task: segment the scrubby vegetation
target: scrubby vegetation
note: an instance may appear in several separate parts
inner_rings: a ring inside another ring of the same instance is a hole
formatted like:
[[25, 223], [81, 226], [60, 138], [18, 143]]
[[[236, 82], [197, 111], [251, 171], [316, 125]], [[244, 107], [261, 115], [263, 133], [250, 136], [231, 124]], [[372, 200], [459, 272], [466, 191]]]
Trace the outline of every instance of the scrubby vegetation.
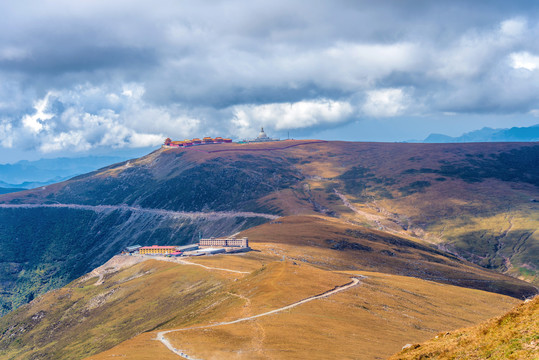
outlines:
[[539, 352], [539, 295], [532, 300], [520, 305], [505, 315], [471, 328], [438, 334], [434, 339], [422, 344], [413, 344], [391, 358], [393, 360], [422, 359], [444, 360], [455, 359], [499, 359], [532, 360], [536, 359]]

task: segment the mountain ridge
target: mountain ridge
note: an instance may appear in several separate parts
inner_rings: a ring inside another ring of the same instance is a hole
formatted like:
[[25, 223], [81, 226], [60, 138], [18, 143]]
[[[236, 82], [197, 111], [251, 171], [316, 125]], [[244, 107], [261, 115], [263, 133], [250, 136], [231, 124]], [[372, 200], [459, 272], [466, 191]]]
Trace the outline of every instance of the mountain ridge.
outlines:
[[535, 142], [539, 141], [539, 124], [527, 127], [497, 128], [495, 129], [487, 127], [481, 129], [468, 132], [456, 137], [435, 133], [430, 134], [428, 137], [421, 141], [409, 141], [412, 142], [437, 143], [450, 143], [473, 142], [520, 142], [524, 141], [531, 142]]
[[[529, 200], [536, 198], [539, 175], [532, 165], [538, 161], [539, 146], [527, 143], [451, 144], [413, 144], [284, 141], [266, 144], [205, 145], [199, 149], [159, 149], [143, 157], [112, 165], [58, 184], [0, 196], [0, 204], [71, 204], [93, 206], [117, 206], [185, 212], [239, 211], [275, 215], [326, 215], [416, 241], [426, 241], [463, 259], [470, 260], [485, 267], [537, 282], [537, 225], [533, 215], [538, 204]], [[43, 208], [39, 209], [0, 208], [1, 241], [9, 250], [0, 256], [0, 262], [5, 269], [3, 290], [20, 296], [14, 304], [5, 303], [7, 311], [48, 289], [60, 286], [99, 265], [125, 246], [140, 242], [164, 245], [171, 242], [180, 245], [195, 241], [200, 236], [224, 236], [268, 221], [263, 218], [227, 218], [203, 224], [197, 221], [168, 218], [119, 209], [99, 214], [87, 210]], [[31, 229], [37, 238], [22, 230], [25, 223], [38, 216], [44, 219]], [[65, 229], [61, 219], [68, 215], [73, 229]], [[27, 244], [33, 252], [18, 254], [21, 244]], [[40, 246], [40, 239], [57, 245], [46, 247]], [[103, 252], [89, 261], [85, 254]], [[69, 265], [76, 259], [81, 263], [80, 268]], [[44, 278], [38, 264], [48, 269]], [[55, 247], [65, 248], [62, 256]], [[43, 286], [34, 288], [36, 280]]]

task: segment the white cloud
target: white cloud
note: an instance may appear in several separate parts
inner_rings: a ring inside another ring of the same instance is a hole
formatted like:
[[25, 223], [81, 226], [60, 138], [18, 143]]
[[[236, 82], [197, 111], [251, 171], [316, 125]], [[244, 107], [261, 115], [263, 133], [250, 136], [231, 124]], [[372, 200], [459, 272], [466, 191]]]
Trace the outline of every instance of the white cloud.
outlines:
[[342, 101], [336, 101], [326, 99], [302, 101], [292, 103], [276, 103], [260, 105], [248, 105], [236, 106], [233, 110], [234, 116], [231, 123], [238, 128], [240, 132], [251, 130], [259, 126], [263, 126], [277, 130], [294, 129], [306, 128], [315, 126], [341, 123], [347, 121], [353, 113], [353, 108], [348, 102]]
[[510, 54], [511, 64], [514, 69], [525, 69], [531, 71], [536, 70], [539, 66], [539, 56], [533, 55], [528, 52], [519, 52]]
[[162, 143], [164, 139], [162, 135], [148, 134], [137, 133], [133, 133], [130, 139], [129, 143], [129, 147], [137, 148], [138, 147], [144, 147], [155, 146]]
[[477, 77], [490, 72], [498, 70], [496, 66], [499, 62], [504, 62], [507, 55], [513, 48], [525, 45], [527, 41], [533, 39], [533, 34], [527, 31], [527, 20], [520, 18], [512, 18], [501, 22], [497, 28], [479, 30], [474, 28], [470, 29], [444, 47], [430, 46], [429, 51], [432, 64], [424, 70], [433, 75], [433, 79], [442, 79], [451, 83], [458, 82], [460, 87], [468, 85], [464, 82], [471, 80], [477, 82]]
[[503, 35], [512, 36], [519, 36], [523, 34], [526, 30], [527, 26], [527, 21], [522, 18], [513, 18], [501, 22], [500, 27], [500, 31]]
[[[537, 5], [524, 8], [507, 1], [486, 11], [481, 2], [470, 2], [464, 6], [441, 0], [430, 6], [413, 6], [396, 0], [386, 7], [374, 2], [292, 2], [283, 0], [244, 2], [237, 0], [205, 2], [179, 2], [172, 0], [159, 0], [152, 6], [141, 0], [78, 2], [59, 0], [29, 7], [19, 2], [0, 1], [0, 13], [5, 14], [0, 31], [11, 36], [0, 38], [0, 137], [0, 146], [30, 147], [44, 151], [75, 151], [98, 147], [126, 147], [160, 143], [160, 137], [185, 138], [195, 136], [252, 136], [262, 124], [271, 130], [304, 129], [303, 134], [319, 131], [323, 127], [337, 127], [353, 118], [452, 114], [454, 119], [465, 113], [498, 114], [527, 114], [539, 104], [539, 59]], [[60, 5], [69, 11], [57, 12]]]
[[[356, 85], [372, 85], [377, 80], [394, 72], [414, 71], [423, 61], [422, 59], [423, 54], [421, 48], [417, 44], [406, 42], [401, 42], [385, 44], [342, 43], [340, 42], [323, 51], [321, 54], [313, 54], [313, 63], [319, 62], [325, 64], [327, 73], [333, 79], [333, 83], [339, 83], [343, 84], [352, 83]], [[316, 78], [316, 74], [309, 74], [314, 78]]]
[[89, 150], [92, 146], [86, 141], [82, 132], [70, 131], [48, 136], [46, 141], [45, 141], [39, 146], [39, 150], [44, 153], [47, 153], [64, 150], [70, 150], [75, 152], [80, 151]]
[[[20, 127], [15, 127], [7, 119], [0, 123], [1, 146], [7, 147], [17, 143], [25, 148], [32, 147], [44, 153], [63, 151], [85, 151], [98, 147], [116, 148], [158, 146], [166, 136], [177, 137], [194, 136], [193, 132], [199, 128], [200, 120], [186, 114], [180, 108], [151, 106], [142, 99], [145, 90], [142, 84], [123, 84], [115, 90], [108, 87], [99, 87], [88, 85], [81, 85], [71, 90], [50, 92], [43, 98], [34, 103], [34, 113], [23, 115]], [[53, 109], [52, 103], [59, 105]]]
[[11, 148], [13, 145], [13, 139], [12, 132], [13, 128], [12, 124], [8, 121], [7, 120], [3, 120], [1, 121], [0, 122], [0, 145], [1, 145], [6, 148]]
[[23, 126], [30, 130], [32, 132], [36, 134], [43, 130], [46, 127], [45, 122], [53, 118], [54, 114], [46, 113], [49, 102], [49, 98], [52, 93], [48, 93], [43, 99], [36, 101], [34, 105], [35, 113], [31, 115], [25, 115], [22, 119]]
[[394, 88], [390, 88], [388, 89], [374, 90], [367, 92], [367, 96], [365, 102], [362, 107], [362, 110], [365, 115], [373, 117], [392, 117], [400, 115], [407, 109], [409, 100], [402, 89]]

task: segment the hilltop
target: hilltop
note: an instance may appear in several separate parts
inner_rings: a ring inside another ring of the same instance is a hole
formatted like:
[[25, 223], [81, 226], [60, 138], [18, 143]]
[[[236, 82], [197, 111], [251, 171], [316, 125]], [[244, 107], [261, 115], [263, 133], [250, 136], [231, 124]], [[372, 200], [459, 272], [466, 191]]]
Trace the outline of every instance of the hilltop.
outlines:
[[[184, 244], [193, 242], [200, 236], [223, 236], [267, 222], [271, 216], [304, 215], [323, 215], [378, 231], [378, 239], [398, 237], [414, 243], [427, 244], [458, 259], [471, 261], [483, 267], [538, 283], [539, 223], [538, 219], [539, 145], [531, 143], [434, 144], [359, 143], [291, 140], [261, 144], [219, 144], [183, 149], [159, 149], [146, 156], [117, 164], [53, 185], [0, 196], [0, 243], [5, 250], [0, 255], [2, 270], [3, 312], [8, 311], [32, 299], [44, 291], [64, 285], [103, 263], [125, 246], [143, 242], [147, 245]], [[406, 263], [401, 254], [388, 249], [387, 267], [397, 268]], [[240, 213], [257, 213], [248, 217], [236, 214]]]

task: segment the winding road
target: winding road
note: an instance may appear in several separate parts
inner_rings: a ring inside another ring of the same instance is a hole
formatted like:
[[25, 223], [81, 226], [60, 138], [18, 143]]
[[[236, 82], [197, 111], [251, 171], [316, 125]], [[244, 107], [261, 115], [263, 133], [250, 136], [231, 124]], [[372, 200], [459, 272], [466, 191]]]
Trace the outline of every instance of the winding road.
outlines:
[[195, 219], [206, 219], [213, 220], [223, 218], [239, 217], [252, 218], [259, 217], [269, 219], [276, 219], [280, 216], [269, 214], [250, 212], [223, 211], [203, 212], [184, 212], [168, 210], [143, 208], [125, 205], [92, 205], [70, 204], [0, 204], [0, 208], [24, 209], [39, 208], [64, 208], [93, 211], [97, 213], [118, 210], [127, 211], [172, 217]]
[[152, 257], [150, 258], [146, 257], [147, 260], [151, 259], [155, 260], [171, 262], [178, 263], [183, 265], [187, 265], [198, 266], [204, 268], [208, 270], [213, 270], [222, 271], [241, 274], [247, 274], [251, 273], [247, 271], [242, 271], [222, 268], [214, 267], [212, 267], [197, 263], [195, 263], [177, 258], [157, 257]]
[[208, 328], [233, 324], [252, 320], [258, 318], [281, 312], [309, 302], [315, 300], [327, 297], [332, 295], [349, 289], [360, 284], [360, 277], [353, 277], [351, 282], [341, 286], [336, 287], [333, 289], [318, 295], [312, 296], [286, 306], [253, 316], [246, 317], [231, 321], [218, 323], [207, 325], [162, 331], [158, 332], [156, 340], [158, 340], [172, 352], [185, 359], [196, 360], [184, 352], [174, 347], [164, 335], [174, 332]]

